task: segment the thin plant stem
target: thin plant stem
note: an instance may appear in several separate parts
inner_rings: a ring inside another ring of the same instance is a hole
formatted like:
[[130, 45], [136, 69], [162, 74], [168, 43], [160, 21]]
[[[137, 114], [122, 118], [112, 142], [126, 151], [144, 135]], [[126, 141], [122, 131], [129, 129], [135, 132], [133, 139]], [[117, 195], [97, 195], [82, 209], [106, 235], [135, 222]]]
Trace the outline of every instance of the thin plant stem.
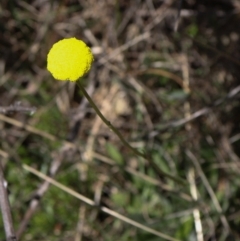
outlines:
[[80, 82], [79, 80], [77, 83], [79, 87], [83, 94], [89, 102], [90, 104], [97, 114], [106, 125], [114, 132], [125, 146], [129, 149], [136, 155], [141, 157], [148, 161], [153, 168], [160, 174], [165, 176], [181, 184], [185, 185], [186, 183], [185, 181], [180, 178], [174, 176], [163, 171], [149, 158], [143, 153], [139, 152], [136, 148], [132, 147], [125, 139], [119, 130], [112, 125], [110, 121], [106, 119], [87, 92]]
[[4, 185], [4, 176], [2, 166], [0, 162], [0, 204], [1, 208], [2, 216], [4, 227], [6, 238], [7, 241], [17, 241], [17, 239], [14, 231], [12, 218], [10, 206], [6, 189]]

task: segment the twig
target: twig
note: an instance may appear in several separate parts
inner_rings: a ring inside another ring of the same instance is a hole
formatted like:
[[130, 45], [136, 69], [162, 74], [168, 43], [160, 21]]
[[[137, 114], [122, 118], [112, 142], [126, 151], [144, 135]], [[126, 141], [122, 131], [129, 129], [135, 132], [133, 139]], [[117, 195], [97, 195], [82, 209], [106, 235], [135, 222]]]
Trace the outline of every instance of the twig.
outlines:
[[4, 226], [6, 238], [7, 241], [17, 241], [17, 239], [14, 230], [11, 212], [8, 196], [6, 189], [4, 185], [4, 176], [2, 166], [0, 162], [0, 203], [2, 215]]
[[13, 105], [7, 106], [6, 107], [0, 106], [0, 113], [4, 113], [5, 114], [11, 112], [21, 112], [33, 114], [36, 112], [36, 107], [25, 107], [20, 105], [21, 103], [19, 102], [14, 103]]

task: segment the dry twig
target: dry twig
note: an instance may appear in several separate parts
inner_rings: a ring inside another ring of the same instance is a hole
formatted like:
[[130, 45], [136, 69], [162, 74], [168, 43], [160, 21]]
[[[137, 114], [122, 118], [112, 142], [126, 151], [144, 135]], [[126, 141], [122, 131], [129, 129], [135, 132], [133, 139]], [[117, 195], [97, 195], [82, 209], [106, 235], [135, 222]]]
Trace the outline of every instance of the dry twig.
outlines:
[[4, 176], [2, 166], [0, 162], [0, 203], [3, 221], [4, 225], [5, 233], [7, 241], [17, 241], [17, 239], [14, 230], [13, 223], [9, 201], [8, 196], [5, 185], [4, 184]]

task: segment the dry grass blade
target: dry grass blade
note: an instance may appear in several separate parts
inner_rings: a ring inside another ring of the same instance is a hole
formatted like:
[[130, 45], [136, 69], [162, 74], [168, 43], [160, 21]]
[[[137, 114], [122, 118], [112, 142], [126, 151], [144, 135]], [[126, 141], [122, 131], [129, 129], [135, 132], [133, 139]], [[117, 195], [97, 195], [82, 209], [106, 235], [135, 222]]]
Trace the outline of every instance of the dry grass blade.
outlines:
[[225, 229], [225, 231], [226, 233], [230, 231], [229, 224], [226, 217], [223, 213], [223, 210], [219, 203], [219, 202], [212, 188], [203, 171], [197, 159], [194, 155], [190, 150], [186, 150], [186, 154], [188, 157], [193, 163], [195, 167], [195, 168], [202, 180], [204, 185], [208, 192], [217, 211], [220, 215], [221, 216], [221, 220]]
[[[88, 198], [63, 185], [62, 184], [47, 176], [33, 168], [29, 166], [24, 164], [23, 167], [26, 170], [30, 172], [55, 186], [69, 194], [75, 197], [89, 205], [95, 207], [95, 202]], [[148, 227], [124, 216], [106, 207], [100, 207], [102, 206], [98, 207], [101, 211], [106, 213], [127, 223], [133, 226], [150, 233], [169, 241], [181, 241], [179, 240], [171, 237], [167, 235], [155, 230]]]
[[[195, 226], [195, 228], [197, 236], [197, 241], [204, 241], [203, 230], [201, 218], [200, 214], [200, 210], [198, 208], [194, 208], [193, 210], [193, 214]], [[193, 199], [197, 201], [198, 200], [198, 196], [197, 187], [195, 181], [195, 173], [193, 168], [191, 168], [188, 173], [188, 178], [190, 186], [190, 191], [193, 198]]]

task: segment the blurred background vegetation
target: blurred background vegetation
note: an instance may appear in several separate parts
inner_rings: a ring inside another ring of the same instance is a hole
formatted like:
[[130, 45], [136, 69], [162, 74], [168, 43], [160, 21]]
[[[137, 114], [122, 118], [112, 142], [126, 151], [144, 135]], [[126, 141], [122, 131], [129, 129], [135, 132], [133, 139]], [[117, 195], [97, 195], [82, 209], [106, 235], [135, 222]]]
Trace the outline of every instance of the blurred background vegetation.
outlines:
[[[15, 227], [20, 240], [47, 240], [102, 241], [125, 240], [153, 241], [165, 239], [129, 225], [86, 204], [23, 169], [22, 164], [27, 164], [91, 199], [98, 205], [105, 206], [127, 217], [176, 239], [193, 241], [240, 240], [240, 189], [240, 106], [239, 102], [240, 50], [239, 28], [240, 14], [240, 0], [182, 0], [180, 19], [177, 18], [180, 1], [176, 0], [57, 0], [32, 0], [28, 1], [0, 0], [0, 107], [14, 106], [36, 107], [36, 113], [26, 113], [22, 111], [0, 113], [0, 157], [8, 185], [9, 195]], [[107, 119], [118, 128], [131, 145], [146, 153], [159, 168], [186, 181], [185, 185], [181, 185], [162, 175], [146, 161], [136, 156], [123, 146], [115, 134], [108, 129], [96, 115], [74, 83], [56, 81], [46, 70], [46, 56], [53, 43], [61, 38], [74, 37], [84, 40], [92, 49], [95, 59], [91, 72], [81, 80], [88, 92]], [[1, 220], [0, 239], [5, 237]]]

